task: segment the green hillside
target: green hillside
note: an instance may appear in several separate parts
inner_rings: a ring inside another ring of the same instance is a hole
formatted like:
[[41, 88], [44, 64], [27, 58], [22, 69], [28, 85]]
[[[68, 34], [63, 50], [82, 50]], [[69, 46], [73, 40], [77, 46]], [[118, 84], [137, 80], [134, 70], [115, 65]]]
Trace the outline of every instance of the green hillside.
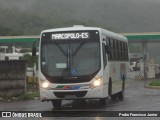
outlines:
[[117, 32], [156, 32], [160, 31], [160, 27], [157, 24], [159, 23], [160, 19], [159, 13], [160, 9], [160, 1], [158, 0], [100, 0], [45, 0], [0, 0], [0, 36], [11, 35], [36, 35], [40, 33], [44, 29], [48, 29], [52, 28], [72, 26], [76, 24], [81, 24], [87, 26], [93, 26], [105, 28]]

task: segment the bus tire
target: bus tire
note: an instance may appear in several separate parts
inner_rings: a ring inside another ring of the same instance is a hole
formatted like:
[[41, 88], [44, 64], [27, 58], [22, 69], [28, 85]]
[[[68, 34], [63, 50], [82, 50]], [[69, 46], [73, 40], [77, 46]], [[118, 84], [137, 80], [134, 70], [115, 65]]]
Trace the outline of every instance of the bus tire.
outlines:
[[111, 100], [114, 101], [116, 101], [118, 96], [119, 95], [115, 94], [111, 96]]
[[112, 80], [110, 76], [108, 86], [108, 94], [111, 98], [112, 94]]
[[57, 108], [61, 108], [62, 100], [52, 100], [52, 103], [53, 107], [59, 109]]
[[124, 98], [124, 91], [122, 89], [122, 91], [118, 93], [118, 98], [119, 100], [123, 100]]
[[99, 100], [100, 104], [102, 105], [106, 105], [107, 103], [107, 102], [106, 98], [103, 98]]
[[122, 78], [123, 82], [122, 80], [122, 91], [118, 93], [118, 98], [119, 100], [123, 100], [124, 99], [124, 95], [125, 85], [125, 76], [123, 74]]
[[112, 94], [112, 78], [110, 76], [109, 81], [108, 94], [110, 97], [112, 101], [118, 100], [117, 99], [117, 94]]

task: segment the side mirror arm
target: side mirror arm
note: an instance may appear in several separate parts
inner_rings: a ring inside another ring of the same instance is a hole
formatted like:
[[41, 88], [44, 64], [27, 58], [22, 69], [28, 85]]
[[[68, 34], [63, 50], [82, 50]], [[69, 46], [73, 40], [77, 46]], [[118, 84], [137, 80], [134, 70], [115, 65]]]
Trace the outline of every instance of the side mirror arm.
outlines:
[[110, 54], [111, 52], [111, 50], [109, 46], [107, 45], [105, 45], [105, 47], [107, 54]]
[[33, 57], [36, 56], [36, 42], [37, 42], [36, 40], [33, 44], [32, 49], [32, 55]]

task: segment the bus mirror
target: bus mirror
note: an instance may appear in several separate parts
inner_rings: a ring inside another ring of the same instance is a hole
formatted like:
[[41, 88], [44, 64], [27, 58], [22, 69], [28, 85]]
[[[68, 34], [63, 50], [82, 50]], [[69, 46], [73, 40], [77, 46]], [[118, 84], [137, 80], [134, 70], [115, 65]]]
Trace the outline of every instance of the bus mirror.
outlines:
[[110, 55], [110, 47], [107, 45], [105, 45], [105, 49], [108, 55], [109, 53]]
[[32, 49], [32, 55], [33, 57], [36, 56], [36, 45], [39, 41], [41, 39], [37, 39], [33, 44]]
[[36, 56], [36, 47], [35, 46], [36, 42], [34, 42], [32, 48], [32, 55], [33, 57]]
[[36, 56], [36, 47], [34, 45], [32, 48], [32, 55], [33, 57]]

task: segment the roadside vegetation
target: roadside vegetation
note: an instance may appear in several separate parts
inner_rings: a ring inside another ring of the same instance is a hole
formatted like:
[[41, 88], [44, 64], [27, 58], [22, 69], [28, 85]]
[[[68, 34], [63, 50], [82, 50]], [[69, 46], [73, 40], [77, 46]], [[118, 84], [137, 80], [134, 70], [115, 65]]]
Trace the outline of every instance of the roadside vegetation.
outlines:
[[30, 100], [39, 99], [40, 93], [39, 92], [36, 92], [32, 93], [28, 93], [18, 96], [18, 100]]
[[9, 101], [7, 102], [11, 101], [13, 101], [17, 100], [15, 101], [20, 100], [36, 100], [40, 99], [40, 93], [38, 92], [34, 92], [32, 93], [26, 93], [19, 96], [12, 97], [6, 96], [2, 96], [0, 97], [0, 101]]
[[153, 80], [155, 81], [151, 81], [149, 84], [149, 86], [160, 86], [160, 80]]

